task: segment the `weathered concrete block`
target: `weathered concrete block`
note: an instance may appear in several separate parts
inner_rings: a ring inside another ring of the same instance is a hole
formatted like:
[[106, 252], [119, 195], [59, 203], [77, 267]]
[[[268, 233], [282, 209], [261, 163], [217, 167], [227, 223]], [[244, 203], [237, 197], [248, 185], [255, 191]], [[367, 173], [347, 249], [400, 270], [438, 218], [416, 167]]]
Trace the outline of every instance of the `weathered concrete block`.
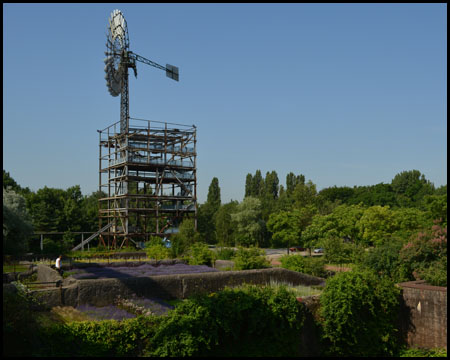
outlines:
[[38, 266], [37, 264], [37, 282], [55, 282], [62, 281], [63, 279], [61, 275], [55, 270], [48, 266], [39, 264]]

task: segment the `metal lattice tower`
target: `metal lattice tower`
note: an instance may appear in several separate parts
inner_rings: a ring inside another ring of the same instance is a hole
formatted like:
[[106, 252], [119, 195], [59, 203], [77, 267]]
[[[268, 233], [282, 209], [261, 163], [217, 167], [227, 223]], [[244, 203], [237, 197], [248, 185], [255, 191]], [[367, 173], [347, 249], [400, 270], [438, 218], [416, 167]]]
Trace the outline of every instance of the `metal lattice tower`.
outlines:
[[107, 50], [104, 62], [108, 90], [112, 96], [120, 96], [120, 121], [99, 132], [99, 190], [105, 192], [108, 196], [99, 200], [99, 225], [100, 241], [104, 246], [113, 247], [128, 245], [129, 240], [136, 242], [145, 241], [152, 235], [167, 237], [176, 232], [179, 224], [186, 217], [193, 218], [197, 229], [196, 160], [196, 127], [130, 118], [128, 69], [132, 68], [137, 77], [136, 61], [164, 70], [169, 78], [179, 81], [178, 67], [167, 64], [165, 67], [130, 51], [127, 24], [120, 10], [114, 10], [110, 16], [107, 37]]

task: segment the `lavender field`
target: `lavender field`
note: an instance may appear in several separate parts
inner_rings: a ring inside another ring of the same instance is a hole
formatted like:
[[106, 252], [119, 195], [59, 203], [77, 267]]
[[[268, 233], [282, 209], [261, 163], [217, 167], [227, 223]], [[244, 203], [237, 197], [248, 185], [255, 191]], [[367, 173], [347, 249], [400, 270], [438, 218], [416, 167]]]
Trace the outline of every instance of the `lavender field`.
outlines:
[[189, 265], [181, 263], [170, 265], [161, 264], [159, 265], [153, 265], [145, 263], [138, 266], [125, 266], [111, 267], [107, 266], [95, 267], [88, 267], [81, 269], [74, 269], [70, 270], [71, 276], [78, 280], [87, 279], [123, 278], [138, 277], [144, 277], [161, 275], [180, 274], [211, 272], [216, 272], [216, 269], [203, 265]]

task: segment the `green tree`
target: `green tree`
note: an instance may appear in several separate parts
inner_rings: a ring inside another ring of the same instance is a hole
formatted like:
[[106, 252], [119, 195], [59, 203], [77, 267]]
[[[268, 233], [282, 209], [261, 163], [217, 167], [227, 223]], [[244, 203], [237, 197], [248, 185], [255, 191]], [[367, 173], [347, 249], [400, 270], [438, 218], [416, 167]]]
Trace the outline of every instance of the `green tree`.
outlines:
[[29, 194], [31, 192], [29, 188], [28, 187], [24, 188], [23, 188], [10, 176], [9, 172], [6, 172], [3, 168], [3, 188], [12, 190], [18, 194], [23, 195]]
[[352, 196], [354, 192], [354, 188], [346, 187], [347, 186], [341, 187], [334, 186], [332, 187], [325, 188], [319, 191], [318, 196], [319, 197], [325, 200], [327, 200], [333, 202], [340, 201], [340, 203], [347, 203], [347, 202]]
[[238, 244], [246, 246], [256, 245], [260, 246], [262, 245], [265, 229], [265, 224], [262, 219], [261, 202], [258, 198], [252, 197], [246, 197], [241, 203], [237, 205], [236, 212], [231, 214], [232, 221], [236, 224], [236, 239]]
[[195, 227], [194, 220], [186, 218], [182, 222], [179, 227], [179, 231], [171, 238], [171, 245], [172, 257], [177, 257], [185, 253], [191, 245], [197, 242], [201, 241], [200, 234], [195, 231]]
[[416, 279], [424, 279], [432, 285], [441, 286], [447, 286], [447, 229], [437, 222], [430, 229], [419, 233], [400, 250], [399, 257], [401, 265], [401, 274], [411, 280]]
[[337, 264], [356, 263], [360, 263], [364, 259], [365, 253], [363, 246], [347, 242], [344, 242], [343, 238], [333, 236], [325, 239], [321, 244], [324, 249], [325, 258], [328, 263]]
[[219, 209], [221, 204], [221, 200], [219, 182], [215, 176], [212, 180], [208, 190], [207, 200], [205, 204], [204, 204], [199, 207], [198, 218], [198, 229], [202, 236], [206, 239], [207, 243], [213, 244], [217, 242], [216, 235], [215, 222], [215, 218], [216, 214]]
[[207, 201], [207, 203], [211, 209], [212, 213], [216, 213], [220, 207], [221, 203], [221, 196], [220, 192], [219, 181], [217, 177], [214, 177], [212, 180], [208, 190]]
[[439, 187], [435, 189], [435, 195], [447, 195], [447, 185], [443, 185]]
[[293, 214], [293, 212], [283, 211], [279, 211], [279, 212], [271, 214], [267, 223], [267, 229], [272, 233], [271, 246], [274, 247], [287, 247], [298, 243], [300, 238], [300, 229], [297, 224], [296, 218]]
[[277, 205], [278, 196], [279, 182], [277, 174], [274, 170], [271, 172], [267, 172], [264, 181], [264, 186], [263, 191], [260, 197], [259, 197], [261, 201], [262, 205], [262, 218], [266, 223], [270, 215], [270, 214], [276, 211]]
[[37, 231], [48, 232], [64, 231], [67, 230], [64, 226], [66, 222], [64, 209], [65, 201], [65, 190], [46, 187], [39, 189], [36, 193], [32, 193], [27, 198], [27, 202], [34, 227]]
[[271, 247], [288, 247], [292, 245], [303, 246], [305, 245], [302, 239], [302, 233], [307, 226], [311, 223], [313, 217], [317, 210], [314, 206], [310, 205], [300, 209], [295, 209], [291, 211], [281, 211], [271, 214], [267, 223], [267, 229], [272, 232]]
[[256, 170], [255, 174], [252, 179], [252, 188], [251, 195], [249, 196], [255, 197], [259, 197], [263, 193], [264, 185], [264, 180], [262, 176], [260, 169]]
[[27, 209], [25, 199], [20, 195], [11, 190], [3, 189], [3, 254], [17, 255], [25, 253], [28, 248], [28, 240], [33, 231], [33, 229]]
[[419, 201], [426, 195], [432, 195], [435, 190], [434, 185], [427, 180], [426, 180], [424, 175], [417, 170], [413, 170], [409, 171], [404, 171], [396, 175], [391, 182], [392, 188], [397, 195], [398, 201], [401, 206], [412, 206]]
[[362, 242], [367, 245], [372, 244], [376, 246], [382, 244], [390, 239], [397, 226], [393, 213], [388, 206], [383, 207], [378, 205], [367, 208], [358, 223], [359, 231], [359, 236]]
[[264, 181], [264, 194], [270, 198], [273, 199], [277, 199], [278, 197], [279, 185], [279, 180], [276, 171], [272, 171], [271, 173], [267, 172]]
[[424, 210], [428, 213], [431, 220], [437, 220], [442, 219], [442, 223], [445, 227], [447, 224], [447, 193], [445, 193], [440, 195], [436, 194], [432, 195], [425, 195], [422, 200], [420, 208]]
[[393, 235], [406, 241], [412, 236], [416, 234], [421, 230], [427, 227], [431, 226], [432, 222], [430, 216], [425, 212], [419, 209], [415, 208], [398, 208], [391, 211], [393, 218], [395, 229], [394, 227]]
[[330, 238], [334, 237], [342, 239], [346, 238], [356, 243], [360, 242], [358, 223], [364, 212], [364, 207], [361, 205], [347, 205], [343, 204], [335, 207], [331, 213], [326, 215], [317, 214], [313, 217], [311, 223], [306, 228], [303, 234], [303, 238], [308, 247], [321, 246], [324, 241]]
[[306, 184], [298, 183], [295, 187], [292, 196], [294, 200], [294, 207], [301, 208], [314, 203], [317, 194], [316, 185], [311, 182], [313, 181], [309, 180]]
[[385, 184], [381, 183], [376, 185], [366, 186], [358, 186], [353, 188], [353, 194], [346, 202], [349, 204], [359, 204], [361, 203], [367, 206], [373, 206], [377, 205], [386, 206], [388, 205], [392, 207], [397, 205], [397, 198], [395, 193], [392, 188], [391, 184]]
[[83, 221], [85, 216], [83, 206], [83, 198], [79, 184], [68, 188], [63, 195], [63, 223], [59, 225], [66, 231], [80, 231], [83, 225]]
[[244, 197], [250, 196], [254, 195], [252, 194], [253, 190], [253, 179], [252, 174], [248, 173], [246, 177], [245, 188], [245, 192]]
[[298, 184], [300, 184], [304, 185], [305, 183], [305, 176], [301, 174], [296, 176], [294, 173], [291, 172], [286, 175], [286, 189], [287, 193], [292, 194], [295, 188]]
[[403, 242], [400, 240], [392, 239], [392, 240], [376, 247], [370, 248], [362, 263], [362, 265], [372, 270], [381, 277], [386, 276], [393, 280], [396, 283], [410, 280], [400, 273], [399, 269], [401, 265], [399, 254], [403, 246]]
[[107, 194], [102, 191], [92, 192], [90, 196], [85, 196], [82, 203], [83, 215], [83, 223], [81, 231], [94, 232], [98, 230], [99, 224], [98, 218], [99, 210], [99, 199], [107, 197]]
[[237, 200], [232, 202], [225, 204], [221, 206], [216, 214], [215, 221], [217, 242], [222, 246], [235, 246], [235, 225], [232, 220], [231, 214], [236, 211], [238, 204]]

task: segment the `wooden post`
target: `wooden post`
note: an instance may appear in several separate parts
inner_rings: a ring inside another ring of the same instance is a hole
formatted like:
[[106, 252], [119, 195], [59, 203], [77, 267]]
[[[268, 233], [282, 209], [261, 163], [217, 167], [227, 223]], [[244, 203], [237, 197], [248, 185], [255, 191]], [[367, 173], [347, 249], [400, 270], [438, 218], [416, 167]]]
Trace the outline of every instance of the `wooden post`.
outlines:
[[41, 234], [40, 243], [40, 248], [42, 252], [43, 250], [43, 234]]
[[83, 236], [81, 236], [82, 242], [82, 251], [84, 251], [84, 233], [80, 234]]

